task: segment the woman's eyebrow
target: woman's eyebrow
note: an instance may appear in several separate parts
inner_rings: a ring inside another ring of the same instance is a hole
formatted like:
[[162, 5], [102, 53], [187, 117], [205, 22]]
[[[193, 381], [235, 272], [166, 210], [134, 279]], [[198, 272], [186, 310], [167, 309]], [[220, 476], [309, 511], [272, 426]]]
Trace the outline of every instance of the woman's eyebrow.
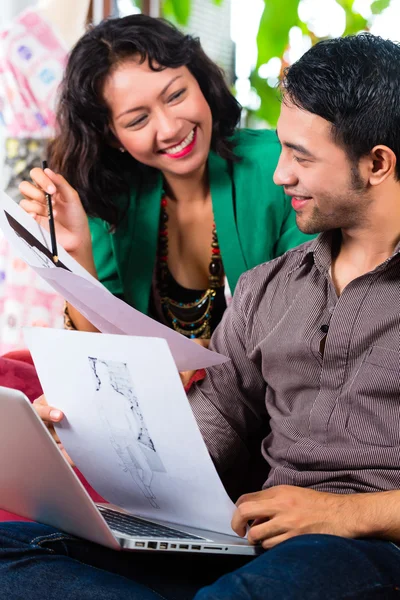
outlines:
[[[178, 79], [182, 77], [182, 75], [177, 75], [168, 82], [168, 83], [162, 90], [158, 96], [159, 97], [163, 96], [172, 84]], [[139, 107], [134, 107], [127, 110], [123, 112], [115, 118], [118, 119], [127, 114], [141, 110], [143, 110], [147, 107], [143, 106], [137, 106]]]

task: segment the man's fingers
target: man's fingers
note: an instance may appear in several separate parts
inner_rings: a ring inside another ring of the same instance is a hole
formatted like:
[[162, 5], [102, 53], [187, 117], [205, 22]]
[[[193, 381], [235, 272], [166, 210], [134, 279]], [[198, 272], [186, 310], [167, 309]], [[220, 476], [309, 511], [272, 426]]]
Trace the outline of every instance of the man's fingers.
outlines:
[[257, 521], [248, 529], [247, 536], [249, 542], [253, 544], [259, 543], [265, 540], [271, 539], [276, 537], [287, 533], [287, 528], [278, 523], [278, 519], [273, 519], [271, 520]]
[[277, 545], [295, 536], [292, 535], [294, 534], [288, 533], [284, 533], [284, 534], [273, 537], [263, 540], [261, 544], [263, 548], [263, 549], [267, 550], [272, 548]]
[[239, 536], [245, 536], [248, 524], [256, 519], [265, 520], [273, 517], [276, 511], [268, 502], [247, 501], [240, 504], [234, 513], [231, 524], [232, 528]]

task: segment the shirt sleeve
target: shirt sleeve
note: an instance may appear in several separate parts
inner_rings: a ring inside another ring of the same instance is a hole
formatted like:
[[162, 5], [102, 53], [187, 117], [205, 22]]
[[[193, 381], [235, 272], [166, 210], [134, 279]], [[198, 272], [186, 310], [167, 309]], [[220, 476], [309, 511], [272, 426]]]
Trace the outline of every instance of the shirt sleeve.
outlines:
[[291, 200], [282, 190], [283, 200], [285, 204], [285, 217], [281, 228], [280, 235], [275, 245], [275, 250], [274, 252], [275, 256], [280, 256], [289, 250], [305, 242], [309, 242], [315, 235], [308, 235], [300, 231], [296, 223], [296, 214], [291, 205]]
[[123, 298], [123, 286], [119, 276], [117, 265], [111, 242], [111, 234], [107, 224], [101, 219], [91, 217], [89, 222], [92, 240], [93, 254], [99, 281], [114, 295]]
[[243, 296], [246, 289], [247, 274], [243, 274], [239, 280], [232, 303], [226, 311], [222, 320], [212, 338], [210, 348], [230, 358], [230, 362], [207, 369], [205, 380], [194, 385], [189, 392], [188, 397], [199, 427], [211, 456], [224, 483], [224, 474], [228, 474], [233, 467], [236, 474], [248, 463], [255, 439], [265, 437], [267, 415], [265, 405], [265, 392], [266, 386], [257, 359], [247, 347], [246, 339], [247, 335], [246, 328], [248, 321], [245, 313]]

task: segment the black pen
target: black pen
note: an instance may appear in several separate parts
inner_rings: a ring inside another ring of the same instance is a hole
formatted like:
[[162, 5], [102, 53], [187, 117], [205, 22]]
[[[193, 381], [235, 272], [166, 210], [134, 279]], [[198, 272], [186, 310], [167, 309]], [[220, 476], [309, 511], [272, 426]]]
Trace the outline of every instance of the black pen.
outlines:
[[[59, 259], [58, 256], [56, 240], [54, 219], [53, 215], [52, 200], [51, 195], [45, 192], [45, 196], [47, 204], [49, 225], [50, 237], [51, 237], [52, 253], [53, 262], [57, 265]], [[48, 166], [47, 161], [43, 160], [42, 163], [42, 169], [45, 170]]]

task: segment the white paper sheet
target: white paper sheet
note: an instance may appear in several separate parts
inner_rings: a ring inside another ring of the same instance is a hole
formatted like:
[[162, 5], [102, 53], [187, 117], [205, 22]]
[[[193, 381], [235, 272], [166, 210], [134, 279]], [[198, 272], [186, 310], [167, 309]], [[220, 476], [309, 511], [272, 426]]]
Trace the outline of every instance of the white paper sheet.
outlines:
[[39, 328], [25, 329], [25, 337], [32, 355], [48, 403], [62, 410], [67, 417], [56, 427], [61, 440], [68, 453], [94, 489], [107, 500], [135, 514], [234, 535], [230, 523], [235, 508], [225, 491], [206, 448], [184, 391], [167, 343], [161, 339], [106, 335]]
[[0, 228], [9, 242], [15, 249], [21, 258], [35, 270], [49, 285], [69, 302], [97, 328], [104, 333], [159, 337], [167, 340], [178, 370], [182, 371], [203, 368], [227, 362], [227, 358], [200, 346], [164, 325], [139, 312], [121, 300], [115, 297], [97, 280], [82, 267], [58, 244], [59, 263], [66, 268], [56, 267], [53, 263], [50, 250], [51, 246], [49, 234], [8, 196], [2, 191], [0, 207]]

